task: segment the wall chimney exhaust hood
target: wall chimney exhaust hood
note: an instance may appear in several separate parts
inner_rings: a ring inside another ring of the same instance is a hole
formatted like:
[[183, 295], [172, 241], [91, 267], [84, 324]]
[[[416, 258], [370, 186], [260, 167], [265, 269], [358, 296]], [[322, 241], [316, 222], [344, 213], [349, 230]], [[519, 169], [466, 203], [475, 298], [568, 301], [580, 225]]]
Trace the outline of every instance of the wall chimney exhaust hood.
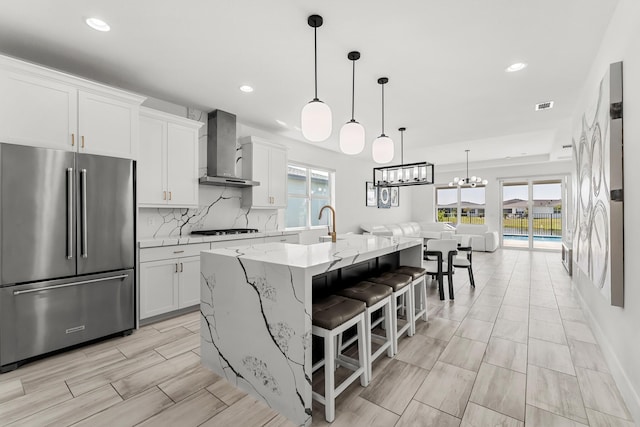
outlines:
[[260, 182], [240, 178], [235, 175], [236, 157], [236, 115], [220, 110], [215, 110], [208, 115], [207, 158], [207, 175], [200, 178], [199, 184], [208, 185], [243, 187], [259, 186]]

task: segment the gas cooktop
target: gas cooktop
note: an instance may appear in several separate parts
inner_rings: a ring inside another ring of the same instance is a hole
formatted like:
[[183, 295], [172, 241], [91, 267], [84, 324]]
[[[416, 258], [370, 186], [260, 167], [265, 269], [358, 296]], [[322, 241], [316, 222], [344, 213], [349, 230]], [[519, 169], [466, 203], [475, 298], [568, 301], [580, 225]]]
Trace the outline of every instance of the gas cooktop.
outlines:
[[205, 235], [209, 236], [216, 235], [226, 235], [241, 234], [256, 233], [260, 230], [245, 228], [246, 229], [238, 228], [235, 229], [229, 229], [207, 230], [202, 230], [192, 231], [191, 234]]

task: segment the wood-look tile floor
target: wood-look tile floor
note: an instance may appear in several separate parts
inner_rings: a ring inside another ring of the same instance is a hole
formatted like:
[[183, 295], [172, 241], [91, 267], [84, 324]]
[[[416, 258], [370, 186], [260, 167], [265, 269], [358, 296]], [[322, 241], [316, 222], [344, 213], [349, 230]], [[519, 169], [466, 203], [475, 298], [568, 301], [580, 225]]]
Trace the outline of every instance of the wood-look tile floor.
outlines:
[[[374, 365], [374, 379], [366, 389], [356, 381], [338, 399], [335, 426], [465, 426], [635, 426], [620, 395], [556, 253], [499, 250], [494, 254], [474, 253], [476, 289], [470, 289], [465, 269], [454, 275], [456, 300], [439, 301], [434, 282], [429, 284], [429, 323], [419, 321], [415, 338], [402, 338], [396, 358], [381, 357]], [[287, 420], [199, 364], [199, 313], [193, 313], [140, 328], [129, 337], [115, 338], [31, 363], [0, 377], [0, 425], [167, 426], [291, 426]], [[313, 403], [313, 426], [325, 426], [323, 406]], [[321, 387], [322, 378], [315, 377], [313, 385]]]

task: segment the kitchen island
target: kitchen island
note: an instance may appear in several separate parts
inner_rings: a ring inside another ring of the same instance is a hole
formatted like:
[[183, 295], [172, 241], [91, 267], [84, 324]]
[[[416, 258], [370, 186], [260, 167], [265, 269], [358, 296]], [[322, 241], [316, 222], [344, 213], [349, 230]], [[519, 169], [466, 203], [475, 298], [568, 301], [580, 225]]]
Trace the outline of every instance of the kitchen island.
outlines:
[[350, 235], [334, 243], [328, 242], [309, 245], [270, 243], [201, 252], [201, 357], [203, 365], [224, 377], [232, 384], [259, 399], [288, 418], [297, 425], [310, 425], [312, 404], [311, 381], [312, 352], [311, 341], [312, 284], [323, 282], [329, 274], [339, 278], [342, 271], [366, 268], [383, 268], [383, 263], [420, 266], [422, 261], [422, 239], [416, 238]]

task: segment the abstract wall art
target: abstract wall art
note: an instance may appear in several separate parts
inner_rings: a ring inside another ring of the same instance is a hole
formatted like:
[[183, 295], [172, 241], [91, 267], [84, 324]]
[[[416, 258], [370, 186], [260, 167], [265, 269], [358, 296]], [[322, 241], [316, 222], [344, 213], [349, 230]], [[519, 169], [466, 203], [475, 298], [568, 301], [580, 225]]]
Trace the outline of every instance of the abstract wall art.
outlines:
[[377, 207], [377, 188], [378, 187], [374, 186], [373, 182], [366, 182], [366, 206], [369, 207]]
[[623, 247], [623, 158], [622, 95], [622, 61], [610, 65], [609, 69], [601, 81], [594, 100], [588, 104], [575, 127], [572, 144], [573, 169], [572, 173], [573, 203], [573, 255], [576, 266], [582, 271], [610, 304], [622, 307], [624, 303]]

